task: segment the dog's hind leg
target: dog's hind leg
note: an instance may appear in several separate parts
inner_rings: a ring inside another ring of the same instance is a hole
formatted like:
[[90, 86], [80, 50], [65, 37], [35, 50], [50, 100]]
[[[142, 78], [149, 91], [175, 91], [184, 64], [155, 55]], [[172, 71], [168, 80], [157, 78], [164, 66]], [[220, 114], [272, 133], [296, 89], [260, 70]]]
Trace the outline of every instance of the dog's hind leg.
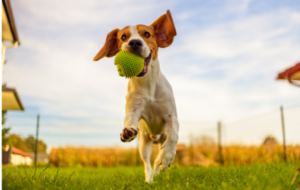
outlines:
[[[154, 171], [154, 175], [158, 175], [160, 172], [160, 168], [159, 166], [161, 162], [161, 159], [159, 155], [158, 155], [154, 162], [154, 168], [153, 166]], [[160, 151], [162, 146], [162, 145], [166, 139], [166, 134], [164, 133], [161, 135], [160, 135], [158, 140], [154, 142], [158, 144], [159, 148]]]
[[147, 182], [151, 182], [153, 179], [153, 172], [151, 167], [150, 160], [151, 153], [153, 141], [149, 138], [149, 134], [145, 133], [144, 131], [140, 131], [138, 136], [139, 138], [139, 150], [141, 158], [144, 164], [145, 172], [145, 181]]
[[179, 124], [177, 119], [174, 115], [173, 118], [170, 114], [170, 120], [165, 123], [165, 130], [166, 138], [161, 147], [157, 161], [159, 164], [162, 171], [163, 171], [170, 166], [173, 162], [175, 157], [176, 151], [176, 147], [178, 140], [178, 138]]

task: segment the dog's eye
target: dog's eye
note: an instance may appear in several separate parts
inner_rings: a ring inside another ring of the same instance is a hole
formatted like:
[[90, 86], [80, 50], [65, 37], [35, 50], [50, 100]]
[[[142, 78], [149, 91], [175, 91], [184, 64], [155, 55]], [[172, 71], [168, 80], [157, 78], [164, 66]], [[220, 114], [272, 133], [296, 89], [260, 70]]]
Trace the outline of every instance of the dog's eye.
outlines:
[[150, 37], [150, 33], [149, 32], [145, 32], [144, 35], [147, 39], [148, 38]]
[[124, 42], [125, 41], [127, 37], [124, 33], [121, 38]]

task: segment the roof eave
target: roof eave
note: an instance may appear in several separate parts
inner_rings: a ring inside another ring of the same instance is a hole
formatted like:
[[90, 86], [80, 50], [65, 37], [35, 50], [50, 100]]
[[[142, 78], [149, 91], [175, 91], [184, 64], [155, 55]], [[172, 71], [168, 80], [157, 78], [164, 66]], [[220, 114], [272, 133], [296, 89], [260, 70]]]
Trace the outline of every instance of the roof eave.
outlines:
[[16, 90], [12, 88], [7, 88], [6, 85], [3, 85], [2, 87], [2, 91], [13, 92], [16, 98], [17, 102], [18, 102], [21, 109], [23, 112], [25, 110], [20, 98]]
[[7, 17], [10, 27], [11, 31], [12, 31], [13, 39], [14, 39], [13, 43], [18, 43], [16, 44], [20, 45], [19, 37], [18, 36], [16, 27], [13, 14], [10, 2], [9, 0], [2, 0], [3, 5], [6, 13]]

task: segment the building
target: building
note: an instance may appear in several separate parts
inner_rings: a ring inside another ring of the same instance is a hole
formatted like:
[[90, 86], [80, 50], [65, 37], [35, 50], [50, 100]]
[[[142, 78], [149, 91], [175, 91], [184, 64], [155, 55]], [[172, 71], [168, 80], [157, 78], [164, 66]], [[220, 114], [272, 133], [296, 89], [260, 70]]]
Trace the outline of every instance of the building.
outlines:
[[278, 75], [277, 79], [281, 79], [288, 80], [289, 83], [293, 85], [298, 86], [300, 87], [300, 82], [296, 82], [296, 81], [300, 81], [300, 62], [290, 68], [278, 74]]
[[[40, 164], [48, 164], [49, 162], [49, 157], [47, 153], [37, 153], [37, 162]], [[33, 158], [35, 157], [35, 154], [34, 155], [33, 153], [29, 155]]]
[[5, 86], [7, 85], [2, 85], [2, 111], [15, 110], [24, 110], [24, 108], [17, 92], [14, 88], [9, 88]]
[[32, 165], [32, 158], [30, 154], [23, 151], [14, 147], [9, 146], [7, 145], [3, 151], [2, 149], [2, 164], [20, 165]]
[[[6, 49], [16, 47], [20, 45], [20, 41], [18, 36], [16, 27], [14, 19], [11, 5], [9, 0], [2, 0], [2, 73], [3, 71], [3, 67], [5, 63], [5, 53]], [[15, 88], [9, 88], [5, 85], [3, 85], [2, 88], [2, 112], [5, 112], [9, 110], [24, 110], [24, 108], [17, 92]]]
[[31, 165], [32, 163], [32, 157], [27, 153], [21, 150], [14, 147], [12, 147], [11, 162], [12, 165]]
[[11, 5], [9, 0], [2, 0], [2, 69], [3, 71], [3, 66], [5, 62], [5, 50], [9, 48], [13, 48], [19, 46], [20, 44], [14, 19], [12, 10]]

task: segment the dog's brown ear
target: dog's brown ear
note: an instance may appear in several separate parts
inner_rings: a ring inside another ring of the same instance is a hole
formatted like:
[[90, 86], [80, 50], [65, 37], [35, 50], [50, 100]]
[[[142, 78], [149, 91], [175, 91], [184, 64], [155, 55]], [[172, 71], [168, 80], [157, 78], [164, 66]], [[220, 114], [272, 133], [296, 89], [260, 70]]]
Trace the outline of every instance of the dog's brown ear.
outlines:
[[105, 44], [104, 45], [102, 48], [94, 58], [93, 61], [97, 61], [103, 58], [104, 57], [111, 57], [115, 55], [116, 55], [118, 47], [117, 40], [117, 34], [119, 30], [120, 29], [116, 29], [108, 33]]
[[154, 29], [156, 37], [158, 44], [159, 47], [163, 48], [167, 47], [171, 45], [173, 41], [175, 36], [177, 35], [175, 27], [171, 14], [169, 10], [167, 10], [167, 13], [161, 16], [149, 26], [155, 27], [154, 28]]

